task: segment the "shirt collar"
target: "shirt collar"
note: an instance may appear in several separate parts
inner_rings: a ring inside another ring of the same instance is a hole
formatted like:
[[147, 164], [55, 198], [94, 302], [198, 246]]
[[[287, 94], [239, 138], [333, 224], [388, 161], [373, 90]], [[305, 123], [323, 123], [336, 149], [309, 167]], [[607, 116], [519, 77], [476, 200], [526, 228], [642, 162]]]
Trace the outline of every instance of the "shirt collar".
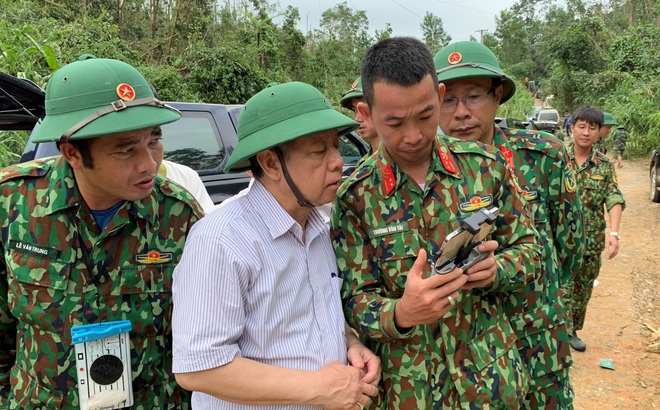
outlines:
[[[272, 238], [275, 239], [289, 232], [302, 235], [299, 224], [293, 218], [279, 203], [275, 198], [256, 178], [248, 190], [247, 196], [250, 206], [262, 220], [264, 224], [267, 228]], [[327, 227], [320, 213], [314, 207], [307, 218], [306, 229], [310, 235], [307, 240], [309, 241], [319, 234], [323, 232]]]

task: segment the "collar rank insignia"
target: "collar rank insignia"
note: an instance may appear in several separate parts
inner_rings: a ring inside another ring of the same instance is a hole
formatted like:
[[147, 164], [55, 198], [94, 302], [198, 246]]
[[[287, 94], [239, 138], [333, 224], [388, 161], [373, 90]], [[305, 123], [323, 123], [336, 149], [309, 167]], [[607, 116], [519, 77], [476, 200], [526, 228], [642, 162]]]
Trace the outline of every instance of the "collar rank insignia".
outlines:
[[448, 57], [448, 62], [452, 65], [458, 64], [462, 60], [462, 56], [461, 53], [457, 52], [452, 52]]
[[396, 185], [396, 179], [390, 163], [385, 168], [382, 173], [382, 183], [387, 196], [392, 192]]
[[489, 206], [492, 202], [492, 196], [488, 195], [483, 197], [477, 196], [473, 196], [468, 202], [460, 203], [459, 207], [461, 211], [466, 212], [475, 211], [482, 208]]
[[605, 178], [601, 175], [600, 175], [597, 174], [592, 176], [592, 179], [597, 180], [599, 181], [604, 179]]
[[513, 154], [512, 150], [507, 147], [503, 145], [501, 147], [500, 145], [500, 150], [507, 162], [511, 168], [515, 168], [515, 165], [513, 159]]
[[438, 148], [438, 153], [440, 157], [442, 164], [447, 171], [453, 174], [457, 174], [459, 172], [458, 171], [454, 163], [446, 152], [442, 151]]
[[119, 98], [124, 101], [132, 101], [134, 100], [136, 95], [135, 91], [131, 85], [124, 83], [118, 85], [116, 91]]
[[136, 263], [141, 264], [149, 265], [171, 263], [172, 261], [172, 253], [162, 253], [156, 250], [151, 250], [146, 254], [142, 254], [136, 255]]
[[356, 89], [358, 85], [358, 81], [356, 79], [352, 84], [351, 88], [355, 89], [355, 87]]

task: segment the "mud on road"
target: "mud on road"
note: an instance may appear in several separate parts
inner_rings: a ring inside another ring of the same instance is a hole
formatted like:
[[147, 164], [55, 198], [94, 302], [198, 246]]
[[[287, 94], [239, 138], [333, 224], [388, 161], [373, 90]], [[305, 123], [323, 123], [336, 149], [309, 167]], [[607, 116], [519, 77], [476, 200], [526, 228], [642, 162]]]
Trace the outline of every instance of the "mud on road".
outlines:
[[[587, 346], [586, 353], [572, 352], [574, 363], [571, 369], [571, 377], [576, 396], [575, 405], [576, 410], [642, 409], [660, 408], [660, 204], [652, 203], [649, 198], [648, 160], [626, 161], [623, 168], [617, 170], [619, 184], [627, 203], [623, 214], [620, 228], [621, 244], [619, 254], [611, 261], [603, 253], [603, 265], [589, 304], [584, 329], [578, 333]], [[599, 366], [600, 359], [612, 359], [616, 369], [610, 370]]]

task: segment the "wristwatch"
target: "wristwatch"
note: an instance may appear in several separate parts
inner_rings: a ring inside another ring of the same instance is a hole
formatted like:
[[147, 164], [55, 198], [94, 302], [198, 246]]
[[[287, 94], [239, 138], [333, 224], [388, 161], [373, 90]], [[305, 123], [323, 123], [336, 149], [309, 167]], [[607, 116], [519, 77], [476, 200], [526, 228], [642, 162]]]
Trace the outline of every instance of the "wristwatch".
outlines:
[[622, 239], [620, 238], [620, 234], [617, 232], [613, 231], [608, 234], [617, 238], [617, 240], [618, 240]]

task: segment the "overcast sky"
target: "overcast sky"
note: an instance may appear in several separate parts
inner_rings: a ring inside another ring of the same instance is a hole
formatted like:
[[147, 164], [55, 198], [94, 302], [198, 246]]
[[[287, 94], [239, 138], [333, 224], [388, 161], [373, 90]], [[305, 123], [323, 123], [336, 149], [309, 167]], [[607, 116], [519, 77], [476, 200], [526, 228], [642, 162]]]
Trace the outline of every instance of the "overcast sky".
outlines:
[[[386, 27], [386, 23], [390, 23], [394, 36], [412, 36], [422, 39], [422, 33], [420, 27], [424, 15], [428, 11], [442, 18], [444, 28], [451, 36], [453, 41], [469, 40], [472, 34], [478, 41], [481, 35], [477, 30], [485, 29], [492, 34], [495, 29], [495, 17], [499, 16], [499, 12], [512, 6], [516, 0], [452, 0], [448, 1], [432, 0], [345, 0], [349, 7], [354, 10], [364, 10], [369, 20], [370, 32], [373, 36], [375, 30], [382, 30]], [[282, 11], [289, 5], [299, 8], [301, 20], [298, 26], [304, 33], [318, 27], [322, 13], [338, 4], [344, 2], [337, 0], [291, 0], [287, 1], [279, 0]]]

